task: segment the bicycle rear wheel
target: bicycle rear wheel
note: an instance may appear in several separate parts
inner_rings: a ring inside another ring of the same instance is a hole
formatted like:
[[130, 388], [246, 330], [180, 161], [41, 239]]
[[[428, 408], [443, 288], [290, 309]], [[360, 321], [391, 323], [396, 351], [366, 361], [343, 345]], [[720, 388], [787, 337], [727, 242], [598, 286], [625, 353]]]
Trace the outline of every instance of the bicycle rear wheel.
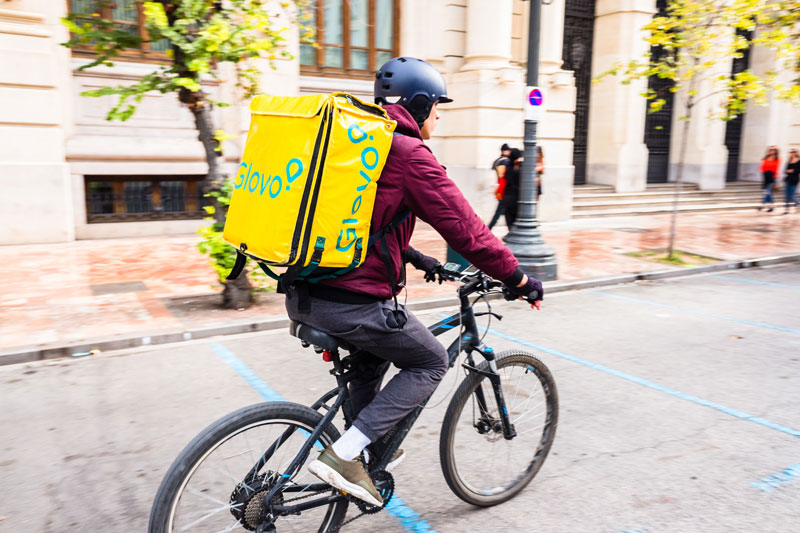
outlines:
[[[276, 479], [285, 471], [323, 415], [305, 406], [286, 402], [274, 402], [254, 405], [240, 409], [216, 421], [193, 439], [175, 460], [165, 476], [154, 500], [149, 526], [149, 533], [255, 531], [263, 510], [262, 501]], [[334, 503], [306, 510], [299, 515], [281, 517], [274, 523], [278, 532], [324, 532], [337, 528], [344, 519], [348, 504], [345, 499]], [[304, 498], [304, 486], [321, 483], [303, 465], [290, 479], [273, 501], [277, 504], [287, 504], [291, 500]], [[326, 447], [340, 437], [337, 429], [329, 423], [315, 445], [319, 449]], [[244, 483], [248, 473], [268, 449], [274, 451], [261, 469]], [[313, 447], [307, 462], [317, 457]]]
[[[558, 416], [558, 401], [555, 383], [547, 367], [536, 356], [520, 351], [509, 351], [498, 354], [496, 361], [504, 397], [510, 420], [516, 431], [516, 436], [508, 441], [504, 437], [496, 400], [489, 378], [472, 372], [460, 385], [449, 404], [442, 427], [440, 438], [440, 460], [444, 477], [452, 491], [465, 502], [484, 507], [499, 504], [513, 497], [528, 485], [540, 469], [551, 447], [555, 434]], [[486, 414], [481, 413], [476, 394], [481, 389], [486, 403]], [[480, 370], [489, 371], [488, 362], [479, 364]]]

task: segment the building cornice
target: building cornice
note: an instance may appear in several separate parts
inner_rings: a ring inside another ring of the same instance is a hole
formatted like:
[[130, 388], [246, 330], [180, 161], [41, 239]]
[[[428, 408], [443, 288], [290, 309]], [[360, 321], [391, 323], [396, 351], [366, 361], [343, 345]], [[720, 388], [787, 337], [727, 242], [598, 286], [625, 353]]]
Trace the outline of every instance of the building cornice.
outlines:
[[0, 8], [0, 34], [8, 34], [48, 38], [53, 36], [53, 33], [45, 27], [40, 26], [45, 22], [45, 16], [37, 13]]

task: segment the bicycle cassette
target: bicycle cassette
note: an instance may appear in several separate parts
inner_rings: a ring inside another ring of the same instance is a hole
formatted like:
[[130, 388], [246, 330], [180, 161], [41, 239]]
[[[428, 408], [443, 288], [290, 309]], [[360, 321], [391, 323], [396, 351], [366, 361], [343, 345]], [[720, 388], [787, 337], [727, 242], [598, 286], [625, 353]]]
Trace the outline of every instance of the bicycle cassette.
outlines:
[[[236, 486], [230, 498], [230, 512], [240, 523], [246, 529], [254, 532], [267, 515], [263, 500], [273, 486], [278, 474], [273, 472], [266, 472], [265, 474], [258, 476], [249, 483], [241, 482]], [[273, 499], [272, 504], [281, 505], [283, 501], [283, 495], [278, 492]]]
[[384, 503], [380, 506], [371, 505], [359, 499], [353, 498], [354, 503], [363, 514], [373, 514], [381, 511], [387, 506], [393, 495], [395, 486], [393, 476], [388, 472], [384, 470], [379, 470], [372, 473], [371, 477], [376, 488], [380, 493]]

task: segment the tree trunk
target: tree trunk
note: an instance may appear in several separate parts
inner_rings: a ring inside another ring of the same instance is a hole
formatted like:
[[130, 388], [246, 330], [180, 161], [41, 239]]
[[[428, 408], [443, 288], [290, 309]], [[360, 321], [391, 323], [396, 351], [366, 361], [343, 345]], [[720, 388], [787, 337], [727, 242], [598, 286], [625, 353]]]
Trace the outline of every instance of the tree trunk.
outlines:
[[223, 299], [223, 307], [227, 309], [243, 309], [247, 308], [252, 304], [253, 300], [252, 290], [253, 288], [247, 276], [247, 271], [245, 270], [236, 279], [225, 282], [222, 295]]
[[687, 115], [684, 124], [676, 176], [676, 183], [673, 206], [667, 258], [672, 260], [674, 253], [674, 246], [676, 235], [676, 228], [679, 199], [683, 176], [684, 164], [688, 142], [689, 129], [694, 105], [694, 96], [693, 91], [694, 89], [695, 75], [693, 75], [689, 84], [689, 95], [687, 101]]
[[207, 100], [203, 99], [189, 106], [194, 116], [196, 127], [199, 133], [198, 137], [202, 144], [205, 152], [208, 166], [208, 172], [206, 180], [206, 186], [208, 190], [219, 190], [223, 179], [218, 162], [218, 159], [221, 154], [217, 152], [219, 144], [215, 137], [215, 131], [210, 103]]
[[676, 235], [676, 227], [679, 199], [683, 175], [685, 155], [688, 142], [688, 136], [691, 117], [691, 107], [687, 107], [688, 115], [684, 123], [683, 132], [679, 157], [679, 161], [676, 174], [676, 185], [674, 197], [669, 240], [668, 247], [668, 258], [672, 260], [674, 252], [674, 246]]

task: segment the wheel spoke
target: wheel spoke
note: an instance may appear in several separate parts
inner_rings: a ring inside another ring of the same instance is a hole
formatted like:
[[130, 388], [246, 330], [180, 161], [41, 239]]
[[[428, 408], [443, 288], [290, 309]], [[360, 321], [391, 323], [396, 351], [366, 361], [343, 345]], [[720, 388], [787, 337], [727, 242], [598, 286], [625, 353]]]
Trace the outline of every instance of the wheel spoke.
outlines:
[[[445, 436], [451, 442], [444, 452], [450, 459], [443, 458], [444, 473], [449, 485], [460, 498], [477, 505], [499, 503], [512, 496], [529, 482], [548, 453], [557, 420], [557, 410], [553, 415], [552, 425], [545, 420], [551, 410], [556, 408], [555, 386], [548, 372], [539, 361], [529, 355], [505, 354], [497, 358], [498, 372], [501, 377], [501, 388], [510, 420], [516, 431], [516, 436], [507, 441], [499, 428], [500, 414], [497, 399], [488, 377], [471, 375], [457, 393], [445, 419]], [[483, 393], [486, 403], [486, 413], [477, 413], [475, 406], [479, 389]], [[479, 424], [484, 419], [487, 425]]]
[[[245, 506], [249, 516], [255, 516], [265, 494], [273, 487], [273, 483], [295, 457], [320, 419], [319, 414], [306, 408], [261, 404], [240, 411], [252, 411], [249, 419], [233, 413], [216, 424], [224, 429], [215, 429], [214, 424], [206, 431], [210, 440], [204, 441], [200, 438], [194, 448], [185, 450], [175, 463], [183, 466], [177, 472], [168, 474], [182, 477], [169, 483], [177, 490], [173, 495], [161, 496], [159, 501], [165, 499], [165, 529], [177, 532], [224, 533], [256, 525], [243, 523]], [[345, 516], [348, 503], [345, 499], [302, 511], [302, 515], [281, 517], [276, 522], [277, 529], [284, 533], [296, 533], [323, 530], [341, 523]], [[276, 495], [277, 501], [309, 495], [313, 477], [302, 467], [291, 480], [286, 480], [297, 492]], [[326, 429], [317, 441], [324, 447], [332, 443], [331, 429]], [[231, 472], [243, 473], [252, 472], [258, 465], [257, 476], [241, 477]], [[266, 459], [264, 454], [278, 449]], [[262, 443], [264, 448], [253, 447]]]
[[202, 517], [187, 525], [182, 527], [179, 531], [187, 531], [191, 528], [200, 523], [208, 519], [222, 511], [230, 509], [232, 507], [228, 504], [221, 507], [209, 512]]

